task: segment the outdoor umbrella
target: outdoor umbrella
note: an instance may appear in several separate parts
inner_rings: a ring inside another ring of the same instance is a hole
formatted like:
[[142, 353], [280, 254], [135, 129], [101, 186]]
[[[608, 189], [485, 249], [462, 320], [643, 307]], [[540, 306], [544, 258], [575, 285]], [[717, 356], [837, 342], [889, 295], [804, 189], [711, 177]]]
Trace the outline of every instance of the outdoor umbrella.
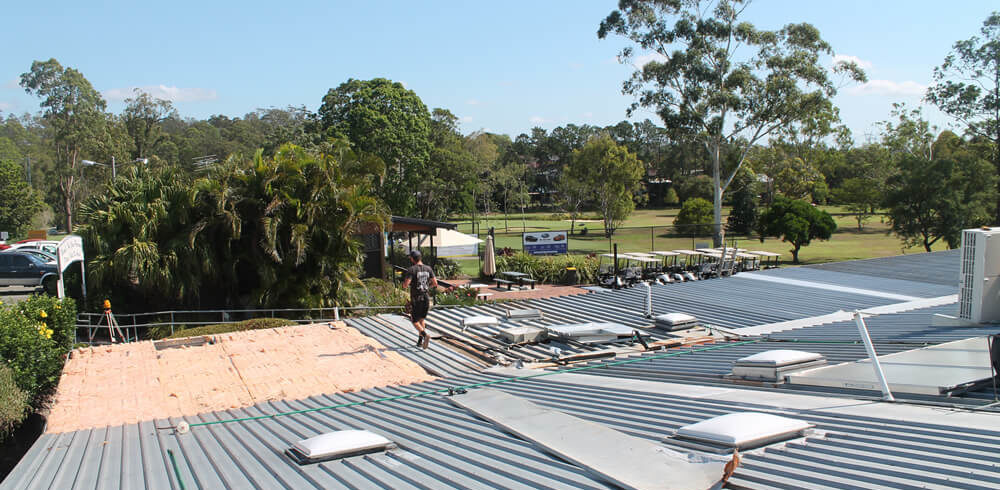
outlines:
[[493, 237], [488, 234], [486, 241], [484, 257], [483, 270], [484, 276], [493, 277], [496, 272], [495, 255]]

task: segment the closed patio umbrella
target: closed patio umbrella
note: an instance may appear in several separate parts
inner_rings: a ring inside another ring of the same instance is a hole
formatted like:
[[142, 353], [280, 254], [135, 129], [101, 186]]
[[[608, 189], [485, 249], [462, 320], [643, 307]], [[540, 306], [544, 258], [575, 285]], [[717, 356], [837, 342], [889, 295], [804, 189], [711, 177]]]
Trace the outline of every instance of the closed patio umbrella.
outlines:
[[496, 274], [495, 253], [493, 235], [488, 235], [486, 241], [484, 256], [483, 271], [483, 276], [491, 277]]

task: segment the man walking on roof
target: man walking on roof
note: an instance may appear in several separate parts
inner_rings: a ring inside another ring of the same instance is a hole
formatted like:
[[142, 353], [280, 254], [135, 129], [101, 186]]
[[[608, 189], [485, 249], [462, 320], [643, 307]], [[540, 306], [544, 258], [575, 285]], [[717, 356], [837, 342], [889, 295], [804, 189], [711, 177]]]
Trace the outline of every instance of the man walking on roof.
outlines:
[[417, 250], [410, 250], [410, 259], [413, 265], [407, 269], [406, 277], [402, 285], [404, 289], [408, 287], [410, 292], [410, 301], [409, 305], [411, 321], [419, 334], [416, 346], [426, 349], [429, 343], [429, 336], [425, 330], [425, 319], [430, 309], [430, 289], [439, 287], [432, 268], [422, 263], [421, 253]]

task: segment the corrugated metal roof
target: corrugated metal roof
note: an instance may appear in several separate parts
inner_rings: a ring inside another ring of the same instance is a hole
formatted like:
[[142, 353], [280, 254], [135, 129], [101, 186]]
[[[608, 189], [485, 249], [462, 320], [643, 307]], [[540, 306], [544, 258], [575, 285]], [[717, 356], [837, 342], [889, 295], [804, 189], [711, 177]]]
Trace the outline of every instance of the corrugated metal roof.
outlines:
[[[537, 326], [594, 321], [616, 322], [643, 331], [654, 341], [672, 337], [669, 333], [650, 328], [653, 323], [642, 315], [646, 292], [642, 286], [616, 291], [481, 305], [470, 307], [432, 310], [426, 323], [432, 332], [443, 336], [461, 349], [433, 347], [428, 353], [411, 348], [415, 339], [412, 326], [406, 319], [397, 315], [381, 315], [375, 318], [347, 320], [351, 325], [437, 374], [452, 374], [482, 366], [482, 357], [500, 362], [518, 360], [531, 361], [552, 359], [551, 347], [558, 347], [564, 356], [638, 345], [630, 341], [590, 346], [557, 342], [519, 346], [510, 346], [496, 338], [499, 329], [514, 325], [532, 325]], [[799, 285], [723, 278], [710, 280], [652, 286], [653, 314], [680, 312], [691, 314], [707, 325], [731, 328], [749, 327], [829, 314], [839, 310], [863, 309], [896, 303], [900, 300], [853, 292], [812, 288]], [[848, 287], [862, 285], [865, 289], [930, 297], [954, 292], [954, 287], [900, 280], [882, 280], [869, 277], [801, 268], [786, 268], [759, 273]], [[543, 312], [544, 319], [502, 323], [500, 327], [474, 328], [462, 332], [461, 319], [468, 316], [487, 315], [504, 319], [508, 308], [534, 308]]]
[[447, 376], [476, 371], [489, 365], [470, 356], [459, 353], [437, 342], [430, 343], [427, 350], [415, 346], [417, 335], [412, 325], [402, 326], [397, 323], [387, 321], [384, 315], [346, 319], [346, 323], [421, 366], [430, 373], [437, 376]]
[[[648, 360], [622, 365], [612, 364], [622, 358], [589, 362], [584, 366], [605, 366], [605, 368], [587, 371], [587, 374], [619, 378], [666, 382], [695, 384], [705, 386], [759, 385], [763, 387], [791, 391], [878, 398], [882, 395], [875, 391], [786, 384], [756, 383], [730, 378], [733, 362], [740, 358], [768, 350], [785, 349], [822, 353], [830, 365], [868, 358], [864, 345], [860, 343], [850, 343], [770, 341], [762, 341], [757, 343], [729, 343], [731, 347], [708, 351], [701, 350], [706, 346], [702, 345], [672, 349], [668, 352], [684, 353], [673, 357], [661, 357], [664, 352], [656, 351], [633, 354], [631, 358]], [[954, 396], [930, 396], [900, 393], [895, 394], [897, 398], [981, 406], [992, 401], [994, 397], [992, 385], [988, 385]], [[879, 356], [920, 348], [928, 344], [876, 343], [875, 348]], [[727, 345], [726, 341], [712, 345]]]
[[887, 278], [874, 275], [864, 275], [853, 273], [835, 271], [805, 266], [807, 267], [790, 267], [760, 271], [751, 273], [769, 276], [775, 276], [818, 283], [883, 291], [928, 298], [956, 294], [958, 290], [957, 273], [955, 279], [952, 283], [944, 284]]
[[803, 267], [827, 271], [833, 271], [885, 279], [895, 279], [938, 284], [957, 287], [959, 279], [960, 263], [960, 250], [913, 254], [862, 260], [835, 262], [805, 266]]
[[[644, 316], [645, 289], [641, 286], [617, 291], [480, 305], [469, 307], [432, 310], [427, 319], [427, 326], [431, 332], [442, 335], [472, 351], [477, 351], [499, 360], [539, 361], [552, 359], [551, 347], [558, 347], [564, 356], [638, 345], [632, 341], [593, 345], [568, 344], [554, 341], [533, 345], [510, 346], [496, 338], [498, 330], [514, 325], [538, 326], [596, 321], [616, 322], [641, 331], [655, 341], [671, 338], [671, 334], [651, 327], [653, 322]], [[723, 327], [743, 327], [777, 322], [830, 313], [838, 310], [861, 309], [895, 303], [897, 300], [839, 291], [804, 288], [791, 285], [732, 279], [717, 279], [684, 283], [652, 286], [653, 314], [681, 312], [693, 315], [704, 324]], [[381, 315], [375, 320], [348, 320], [351, 325], [434, 372], [453, 373], [455, 368], [461, 368], [452, 357], [444, 358], [439, 350], [424, 354], [411, 349], [413, 328], [405, 318], [397, 315]], [[533, 308], [542, 311], [544, 318], [501, 323], [499, 327], [471, 328], [463, 332], [460, 320], [465, 317], [483, 315], [505, 319], [507, 309]]]
[[[942, 326], [934, 326], [931, 321], [934, 314], [956, 315], [956, 304], [950, 304], [900, 313], [880, 315], [864, 319], [872, 340], [876, 342], [938, 343], [991, 334], [1000, 333], [1000, 325], [989, 325], [964, 327]], [[852, 321], [839, 322], [779, 332], [767, 336], [773, 339], [826, 340], [860, 340], [856, 324]]]
[[[551, 456], [452, 405], [444, 396], [433, 395], [257, 420], [192, 428], [190, 434], [176, 435], [170, 430], [157, 430], [155, 426], [169, 426], [177, 420], [44, 435], [3, 483], [0, 489], [69, 488], [179, 488], [166, 450], [175, 453], [180, 477], [189, 488], [605, 488], [585, 471]], [[996, 488], [1000, 483], [1000, 431], [885, 418], [834, 411], [754, 403], [754, 392], [724, 399], [704, 396], [686, 397], [681, 393], [658, 393], [618, 387], [612, 378], [606, 385], [574, 384], [568, 374], [563, 379], [537, 378], [491, 386], [525, 399], [644, 439], [658, 441], [684, 425], [735, 411], [768, 411], [804, 419], [827, 434], [747, 454], [728, 486], [736, 488], [904, 488], [933, 486], [955, 488]], [[400, 444], [398, 450], [303, 466], [293, 463], [281, 453], [295, 441], [332, 430], [351, 428], [372, 430]], [[249, 408], [185, 418], [190, 422], [226, 419], [411, 393], [423, 390], [502, 379], [486, 373], [431, 383], [291, 401], [276, 401]]]
[[[846, 344], [795, 342], [773, 342], [763, 341], [756, 343], [730, 343], [722, 342], [711, 345], [731, 346], [715, 350], [703, 350], [706, 345], [700, 345], [670, 349], [670, 353], [685, 353], [672, 357], [662, 357], [663, 351], [650, 351], [635, 356], [650, 360], [588, 371], [588, 374], [656, 381], [681, 382], [685, 380], [697, 382], [719, 380], [731, 373], [734, 360], [769, 350], [786, 349], [820, 353], [827, 359], [828, 364], [851, 362], [868, 357], [864, 345], [859, 343]], [[919, 346], [899, 344], [878, 344], [876, 347], [879, 354], [888, 354], [912, 349]], [[585, 365], [607, 365], [613, 361], [602, 360], [592, 362]]]

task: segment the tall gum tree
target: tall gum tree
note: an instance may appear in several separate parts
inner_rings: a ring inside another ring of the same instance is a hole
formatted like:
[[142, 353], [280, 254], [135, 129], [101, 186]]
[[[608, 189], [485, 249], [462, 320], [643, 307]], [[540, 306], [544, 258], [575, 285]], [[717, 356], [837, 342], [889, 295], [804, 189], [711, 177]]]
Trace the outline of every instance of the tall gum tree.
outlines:
[[[618, 9], [611, 12], [600, 24], [597, 37], [604, 39], [611, 33], [624, 36], [636, 44], [642, 56], [651, 53], [654, 59], [643, 65], [623, 84], [623, 93], [637, 98], [628, 111], [629, 115], [639, 107], [654, 108], [669, 130], [680, 136], [695, 139], [703, 145], [709, 156], [713, 183], [713, 235], [716, 246], [722, 243], [721, 215], [723, 195], [744, 163], [747, 153], [754, 144], [792, 124], [816, 117], [829, 107], [829, 101], [836, 93], [836, 87], [822, 57], [834, 54], [830, 45], [821, 39], [819, 31], [810, 24], [789, 24], [776, 31], [759, 30], [749, 23], [738, 20], [750, 2], [742, 0], [620, 0]], [[856, 81], [865, 81], [864, 72], [854, 62], [838, 62], [832, 70]], [[739, 152], [735, 162], [723, 168], [722, 153], [726, 145], [733, 145]], [[618, 58], [624, 63], [632, 63], [634, 47], [625, 47]]]
[[[954, 43], [952, 51], [934, 71], [935, 84], [928, 88], [926, 99], [961, 124], [971, 136], [989, 141], [992, 163], [1000, 174], [1000, 11], [994, 11], [984, 22], [980, 31], [981, 37], [977, 36]], [[995, 210], [995, 223], [1000, 223], [1000, 201]]]
[[20, 84], [27, 93], [42, 98], [43, 120], [54, 131], [54, 144], [57, 156], [58, 187], [65, 215], [67, 232], [71, 232], [73, 228], [73, 214], [77, 203], [78, 171], [82, 152], [95, 143], [104, 131], [106, 103], [81, 72], [69, 67], [63, 67], [55, 58], [47, 61], [33, 61], [30, 71], [21, 75]]

